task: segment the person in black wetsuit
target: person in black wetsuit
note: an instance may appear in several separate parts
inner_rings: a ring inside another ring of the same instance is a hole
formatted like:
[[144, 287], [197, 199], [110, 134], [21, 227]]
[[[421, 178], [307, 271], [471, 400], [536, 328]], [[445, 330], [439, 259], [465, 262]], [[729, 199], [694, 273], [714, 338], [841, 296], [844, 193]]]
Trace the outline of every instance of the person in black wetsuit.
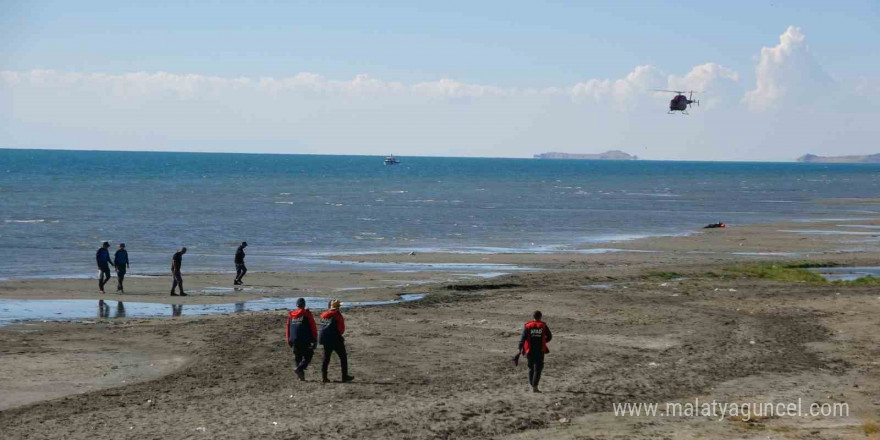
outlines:
[[124, 277], [129, 267], [129, 263], [128, 254], [124, 243], [119, 243], [119, 249], [115, 252], [113, 261], [117, 274], [117, 293], [124, 293], [123, 283]]
[[96, 261], [99, 271], [98, 285], [101, 293], [104, 293], [104, 285], [108, 282], [111, 277], [110, 266], [112, 264], [109, 252], [110, 243], [105, 241], [96, 253]]
[[187, 251], [186, 247], [183, 247], [173, 255], [171, 269], [173, 280], [171, 291], [171, 296], [179, 296], [175, 293], [175, 289], [179, 286], [180, 296], [188, 296], [184, 293], [181, 269], [182, 263], [182, 257]]
[[533, 392], [540, 392], [538, 386], [544, 365], [544, 355], [550, 352], [546, 344], [552, 340], [552, 334], [549, 328], [542, 320], [542, 313], [536, 310], [533, 315], [533, 320], [526, 323], [519, 343], [519, 348], [520, 352], [526, 355], [528, 361], [529, 375], [529, 382]]
[[247, 242], [242, 242], [236, 251], [234, 260], [236, 269], [236, 276], [234, 281], [234, 285], [242, 285], [243, 283], [242, 279], [247, 272], [247, 269], [245, 265], [245, 254], [244, 250], [247, 246]]

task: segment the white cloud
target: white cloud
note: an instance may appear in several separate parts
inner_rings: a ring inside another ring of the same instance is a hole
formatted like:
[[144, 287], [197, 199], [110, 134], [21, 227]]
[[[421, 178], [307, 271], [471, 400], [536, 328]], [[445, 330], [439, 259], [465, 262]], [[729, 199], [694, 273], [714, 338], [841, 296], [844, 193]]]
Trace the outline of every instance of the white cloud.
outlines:
[[702, 106], [706, 109], [713, 108], [726, 97], [740, 91], [738, 87], [739, 75], [734, 71], [724, 66], [711, 62], [696, 66], [684, 76], [668, 75], [668, 90], [692, 91], [701, 92], [694, 98], [700, 100]]
[[422, 82], [410, 85], [373, 78], [362, 73], [349, 80], [331, 80], [315, 73], [305, 72], [282, 78], [265, 77], [259, 78], [226, 78], [193, 74], [152, 73], [142, 72], [119, 74], [60, 72], [51, 70], [35, 70], [24, 72], [0, 71], [0, 85], [9, 88], [26, 87], [47, 90], [90, 92], [98, 94], [110, 94], [123, 99], [135, 99], [149, 96], [182, 99], [192, 99], [221, 96], [229, 92], [244, 92], [256, 95], [263, 94], [268, 95], [295, 94], [309, 96], [398, 96], [451, 99], [466, 98], [556, 96], [569, 96], [580, 102], [591, 101], [616, 104], [620, 109], [627, 109], [638, 96], [649, 96], [651, 88], [665, 87], [664, 74], [657, 67], [647, 65], [636, 67], [623, 78], [612, 80], [591, 79], [568, 87], [518, 88], [466, 83], [450, 79]]
[[141, 72], [118, 74], [63, 72], [48, 70], [35, 70], [24, 72], [0, 71], [0, 85], [7, 88], [26, 87], [45, 90], [89, 92], [100, 94], [112, 94], [118, 98], [171, 97], [178, 99], [193, 99], [222, 96], [230, 92], [243, 92], [253, 94], [278, 95], [288, 93], [310, 96], [398, 96], [440, 98], [530, 97], [541, 96], [569, 96], [579, 102], [613, 103], [626, 110], [637, 98], [651, 95], [651, 89], [668, 87], [706, 89], [719, 80], [737, 81], [738, 75], [726, 67], [711, 62], [697, 67], [684, 76], [666, 75], [659, 69], [649, 65], [637, 66], [623, 78], [612, 80], [589, 79], [570, 87], [518, 88], [466, 83], [450, 79], [422, 82], [410, 85], [399, 82], [390, 82], [360, 74], [349, 80], [331, 80], [315, 73], [303, 72], [288, 77], [230, 78], [192, 74], [153, 73]]
[[637, 97], [649, 95], [651, 89], [664, 87], [664, 76], [658, 68], [648, 65], [637, 66], [637, 67], [623, 78], [615, 80], [603, 80], [593, 79], [575, 84], [570, 90], [571, 96], [577, 100], [590, 99], [600, 103], [605, 102], [611, 102], [619, 109], [624, 109], [632, 106]]
[[787, 104], [801, 104], [833, 83], [830, 78], [814, 59], [805, 42], [805, 36], [799, 27], [790, 26], [781, 36], [779, 44], [774, 47], [762, 47], [759, 64], [756, 69], [756, 89], [747, 92], [743, 100], [752, 110], [761, 111], [777, 109]]
[[455, 98], [472, 97], [495, 96], [507, 96], [521, 93], [515, 89], [509, 89], [493, 86], [488, 86], [469, 84], [460, 82], [450, 79], [442, 79], [437, 81], [419, 83], [412, 86], [412, 90], [415, 94], [437, 97], [448, 97]]

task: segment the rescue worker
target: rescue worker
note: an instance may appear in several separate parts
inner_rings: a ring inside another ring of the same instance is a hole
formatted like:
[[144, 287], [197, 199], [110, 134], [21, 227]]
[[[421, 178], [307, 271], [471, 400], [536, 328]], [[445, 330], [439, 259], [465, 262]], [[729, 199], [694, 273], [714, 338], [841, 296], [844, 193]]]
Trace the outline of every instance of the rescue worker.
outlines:
[[529, 382], [533, 392], [540, 392], [538, 387], [544, 365], [544, 355], [550, 352], [546, 344], [552, 340], [552, 334], [549, 328], [542, 320], [542, 313], [536, 310], [533, 315], [533, 320], [525, 324], [519, 346], [520, 352], [526, 355], [528, 361], [529, 375]]
[[355, 378], [348, 375], [348, 367], [347, 354], [344, 342], [345, 325], [343, 316], [340, 312], [340, 308], [342, 304], [339, 300], [333, 300], [329, 302], [330, 309], [321, 314], [321, 327], [318, 338], [318, 341], [324, 348], [322, 367], [322, 381], [325, 383], [329, 382], [328, 375], [328, 369], [332, 353], [336, 352], [340, 359], [342, 374], [342, 382], [350, 382]]
[[242, 279], [247, 272], [247, 269], [245, 265], [245, 254], [244, 250], [247, 246], [247, 242], [242, 242], [240, 246], [237, 249], [235, 254], [234, 261], [236, 269], [236, 276], [234, 280], [234, 285], [242, 285], [243, 283]]
[[182, 257], [187, 251], [186, 247], [183, 247], [173, 255], [171, 269], [173, 280], [171, 291], [171, 296], [179, 296], [175, 293], [175, 289], [179, 286], [180, 296], [187, 296], [183, 289], [183, 283], [181, 270], [182, 262]]
[[315, 321], [311, 312], [306, 306], [306, 302], [304, 298], [299, 298], [296, 302], [297, 309], [289, 312], [286, 324], [286, 339], [294, 354], [296, 366], [294, 372], [301, 382], [305, 380], [304, 371], [308, 366], [312, 359], [317, 342], [318, 333]]
[[111, 277], [110, 266], [112, 263], [108, 249], [110, 246], [109, 242], [105, 241], [96, 253], [96, 261], [99, 271], [99, 277], [98, 282], [99, 290], [102, 294], [105, 293], [104, 289], [104, 285], [108, 282]]
[[123, 280], [128, 268], [130, 267], [127, 251], [124, 243], [119, 243], [119, 249], [115, 252], [113, 261], [117, 274], [117, 293], [124, 293]]

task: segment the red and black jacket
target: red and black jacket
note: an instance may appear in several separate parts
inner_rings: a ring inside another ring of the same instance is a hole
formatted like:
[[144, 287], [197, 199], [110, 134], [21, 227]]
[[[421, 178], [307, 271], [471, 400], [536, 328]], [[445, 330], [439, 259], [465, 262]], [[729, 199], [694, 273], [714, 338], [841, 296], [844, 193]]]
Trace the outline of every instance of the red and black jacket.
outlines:
[[537, 320], [532, 320], [525, 324], [519, 346], [521, 352], [527, 355], [540, 347], [540, 351], [535, 353], [550, 353], [547, 344], [552, 338], [552, 334], [549, 328], [544, 322]]
[[343, 342], [344, 340], [343, 335], [345, 332], [345, 325], [343, 315], [337, 310], [329, 310], [324, 312], [320, 315], [321, 319], [321, 327], [318, 338], [318, 342], [323, 345], [331, 345]]
[[289, 345], [298, 344], [310, 344], [316, 342], [318, 334], [316, 324], [313, 315], [309, 309], [297, 309], [290, 312], [287, 317], [286, 328], [286, 338]]

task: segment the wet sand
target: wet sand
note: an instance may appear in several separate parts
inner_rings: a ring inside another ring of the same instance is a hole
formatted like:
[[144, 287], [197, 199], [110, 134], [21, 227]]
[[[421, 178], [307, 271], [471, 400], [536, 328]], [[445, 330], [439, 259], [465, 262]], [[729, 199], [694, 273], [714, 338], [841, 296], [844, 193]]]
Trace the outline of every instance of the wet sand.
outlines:
[[[413, 284], [430, 295], [422, 302], [346, 310], [350, 359], [355, 382], [320, 384], [319, 362], [312, 365], [303, 384], [292, 373], [292, 355], [283, 340], [284, 311], [178, 318], [91, 320], [85, 323], [32, 323], [0, 329], [0, 424], [5, 438], [572, 438], [796, 438], [869, 438], [871, 423], [880, 423], [880, 290], [875, 286], [816, 285], [724, 276], [727, 268], [757, 261], [818, 261], [860, 266], [880, 266], [880, 254], [871, 235], [796, 234], [786, 229], [857, 231], [837, 224], [880, 225], [878, 221], [776, 224], [701, 231], [693, 236], [646, 239], [590, 246], [655, 252], [540, 254], [446, 254], [339, 256], [352, 261], [515, 264], [543, 269], [483, 279], [436, 271], [399, 274], [367, 272], [292, 274], [249, 274], [246, 281], [267, 291], [186, 297], [193, 302], [274, 296], [340, 296], [347, 300], [392, 297], [413, 287], [391, 287], [382, 280]], [[784, 401], [847, 402], [849, 417], [803, 418], [761, 418], [753, 423], [697, 417], [614, 417], [612, 403], [688, 401], [695, 399], [741, 402]], [[540, 395], [528, 391], [525, 366], [510, 364], [523, 322], [534, 309], [541, 309], [554, 333]], [[0, 283], [0, 297], [99, 299], [90, 280], [25, 280]], [[130, 295], [140, 301], [167, 302], [166, 279], [132, 279]], [[191, 275], [191, 287], [226, 286], [228, 275]], [[338, 364], [333, 363], [330, 377], [339, 379]], [[358, 286], [378, 289], [338, 290]]]

